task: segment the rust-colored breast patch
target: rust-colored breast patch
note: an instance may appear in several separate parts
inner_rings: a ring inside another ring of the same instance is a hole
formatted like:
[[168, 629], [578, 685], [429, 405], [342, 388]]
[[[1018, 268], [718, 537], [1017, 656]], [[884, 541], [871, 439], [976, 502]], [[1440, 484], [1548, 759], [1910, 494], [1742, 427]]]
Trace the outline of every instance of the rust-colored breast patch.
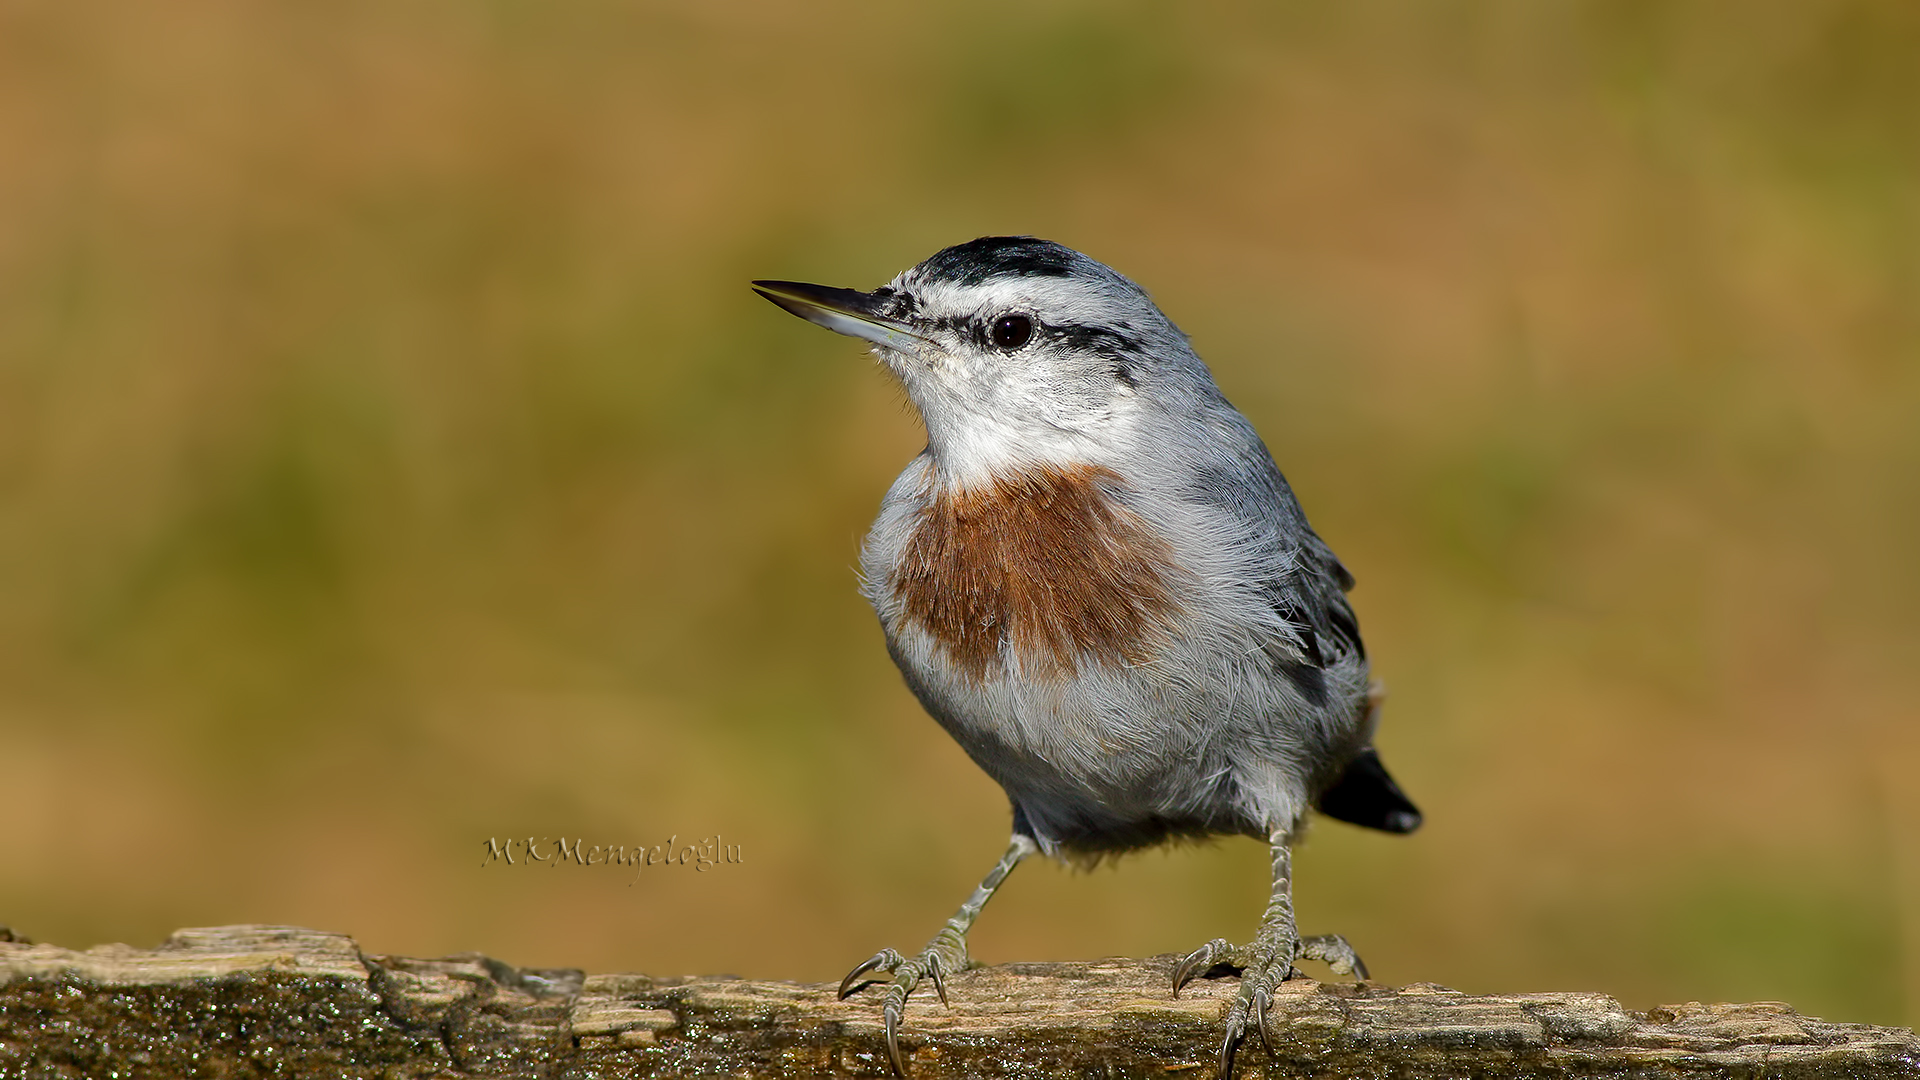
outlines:
[[1084, 656], [1115, 666], [1147, 662], [1170, 629], [1176, 606], [1168, 586], [1175, 569], [1170, 546], [1137, 515], [1109, 497], [1105, 490], [1122, 486], [1119, 475], [1096, 465], [1026, 470], [971, 489], [936, 492], [923, 508], [890, 581], [906, 615], [943, 645], [952, 661], [976, 680], [998, 667], [1004, 642], [1009, 643], [1027, 672], [1071, 676]]

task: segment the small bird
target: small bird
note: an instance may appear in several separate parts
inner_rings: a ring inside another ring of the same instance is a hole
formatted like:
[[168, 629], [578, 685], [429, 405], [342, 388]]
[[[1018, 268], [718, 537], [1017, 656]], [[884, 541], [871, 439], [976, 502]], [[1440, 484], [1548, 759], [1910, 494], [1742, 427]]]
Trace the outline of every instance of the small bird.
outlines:
[[905, 1075], [897, 1036], [908, 995], [925, 979], [946, 1002], [946, 977], [968, 966], [966, 936], [978, 913], [1018, 863], [1037, 852], [1080, 863], [1181, 837], [1246, 834], [1271, 844], [1272, 895], [1251, 946], [1211, 940], [1174, 966], [1172, 992], [1220, 965], [1242, 972], [1217, 1064], [1225, 1080], [1250, 1022], [1272, 1053], [1267, 1015], [1273, 991], [1305, 957], [1365, 979], [1362, 961], [1341, 936], [1299, 937], [1292, 908], [1290, 848], [1310, 812], [1393, 833], [1413, 832], [1422, 819], [1371, 748], [1380, 702], [1347, 593], [1354, 579], [1312, 528], [1262, 440], [1222, 394], [1184, 335], [1137, 285], [1100, 262], [1047, 239], [993, 235], [944, 249], [871, 292], [768, 279], [752, 282], [758, 294], [802, 319], [864, 341], [902, 384], [925, 424], [928, 444], [891, 485], [862, 548], [863, 591], [877, 612], [891, 656], [919, 701], [1011, 799], [1013, 832], [1005, 855], [917, 956], [884, 949], [850, 971], [839, 987], [845, 999], [870, 972], [891, 975], [882, 1008], [890, 1064]]

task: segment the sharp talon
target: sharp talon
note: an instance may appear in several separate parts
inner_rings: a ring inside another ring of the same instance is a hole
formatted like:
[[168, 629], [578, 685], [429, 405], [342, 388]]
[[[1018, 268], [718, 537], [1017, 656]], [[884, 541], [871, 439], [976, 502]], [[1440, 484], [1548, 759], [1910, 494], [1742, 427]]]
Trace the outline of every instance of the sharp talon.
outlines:
[[1173, 996], [1177, 996], [1183, 986], [1215, 965], [1221, 957], [1231, 950], [1231, 945], [1223, 939], [1216, 939], [1191, 952], [1177, 965], [1173, 974]]
[[930, 974], [938, 996], [943, 1006], [950, 1008], [950, 1004], [948, 1000], [941, 971], [943, 966], [936, 953], [932, 958], [928, 966]]
[[1264, 1049], [1270, 1058], [1274, 1056], [1273, 1043], [1269, 1027], [1268, 1013], [1271, 1005], [1271, 999], [1266, 989], [1257, 989], [1253, 995], [1252, 1006], [1255, 1011], [1256, 1026]]
[[1355, 977], [1357, 981], [1363, 982], [1368, 980], [1370, 976], [1367, 968], [1363, 962], [1356, 954], [1353, 958], [1352, 969], [1352, 973]]
[[1218, 1062], [1217, 1080], [1230, 1080], [1234, 1061], [1236, 1047], [1243, 1030], [1234, 1020], [1230, 1019], [1226, 1036], [1221, 1049]]
[[849, 996], [856, 981], [865, 974], [878, 968], [887, 962], [889, 950], [882, 950], [850, 971], [841, 982], [838, 992], [838, 999], [843, 1000]]
[[1178, 994], [1181, 988], [1197, 974], [1196, 958], [1206, 951], [1203, 947], [1185, 958], [1176, 966], [1172, 978], [1172, 993], [1175, 998]]
[[886, 1046], [892, 1070], [895, 1076], [905, 1079], [906, 1073], [897, 1038], [899, 1014], [889, 1007], [884, 1012]]
[[841, 1001], [847, 1000], [847, 995], [852, 994], [852, 985], [856, 979], [879, 966], [880, 953], [874, 953], [874, 957], [865, 961], [860, 961], [860, 967], [847, 971], [847, 978], [841, 979]]

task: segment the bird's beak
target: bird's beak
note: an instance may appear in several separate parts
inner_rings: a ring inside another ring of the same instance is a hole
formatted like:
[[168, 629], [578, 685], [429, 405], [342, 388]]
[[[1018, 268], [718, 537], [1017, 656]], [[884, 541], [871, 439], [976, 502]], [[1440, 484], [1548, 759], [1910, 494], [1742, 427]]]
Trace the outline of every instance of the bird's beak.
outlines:
[[911, 329], [903, 321], [880, 314], [881, 301], [872, 294], [854, 290], [788, 281], [758, 280], [751, 283], [757, 293], [788, 312], [830, 330], [904, 352], [912, 352], [933, 342]]

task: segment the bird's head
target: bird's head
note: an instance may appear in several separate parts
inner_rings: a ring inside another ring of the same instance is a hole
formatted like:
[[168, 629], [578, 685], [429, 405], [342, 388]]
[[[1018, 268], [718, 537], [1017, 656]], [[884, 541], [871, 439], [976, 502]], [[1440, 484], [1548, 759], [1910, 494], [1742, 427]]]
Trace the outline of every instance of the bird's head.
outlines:
[[900, 379], [927, 426], [930, 449], [944, 479], [960, 485], [1029, 466], [1111, 463], [1137, 451], [1136, 417], [1151, 395], [1178, 392], [1196, 368], [1212, 388], [1182, 335], [1138, 286], [1104, 265], [1057, 243], [1030, 237], [984, 237], [940, 251], [871, 293], [786, 281], [755, 281], [756, 291], [784, 309], [820, 326], [873, 343], [875, 353]]

